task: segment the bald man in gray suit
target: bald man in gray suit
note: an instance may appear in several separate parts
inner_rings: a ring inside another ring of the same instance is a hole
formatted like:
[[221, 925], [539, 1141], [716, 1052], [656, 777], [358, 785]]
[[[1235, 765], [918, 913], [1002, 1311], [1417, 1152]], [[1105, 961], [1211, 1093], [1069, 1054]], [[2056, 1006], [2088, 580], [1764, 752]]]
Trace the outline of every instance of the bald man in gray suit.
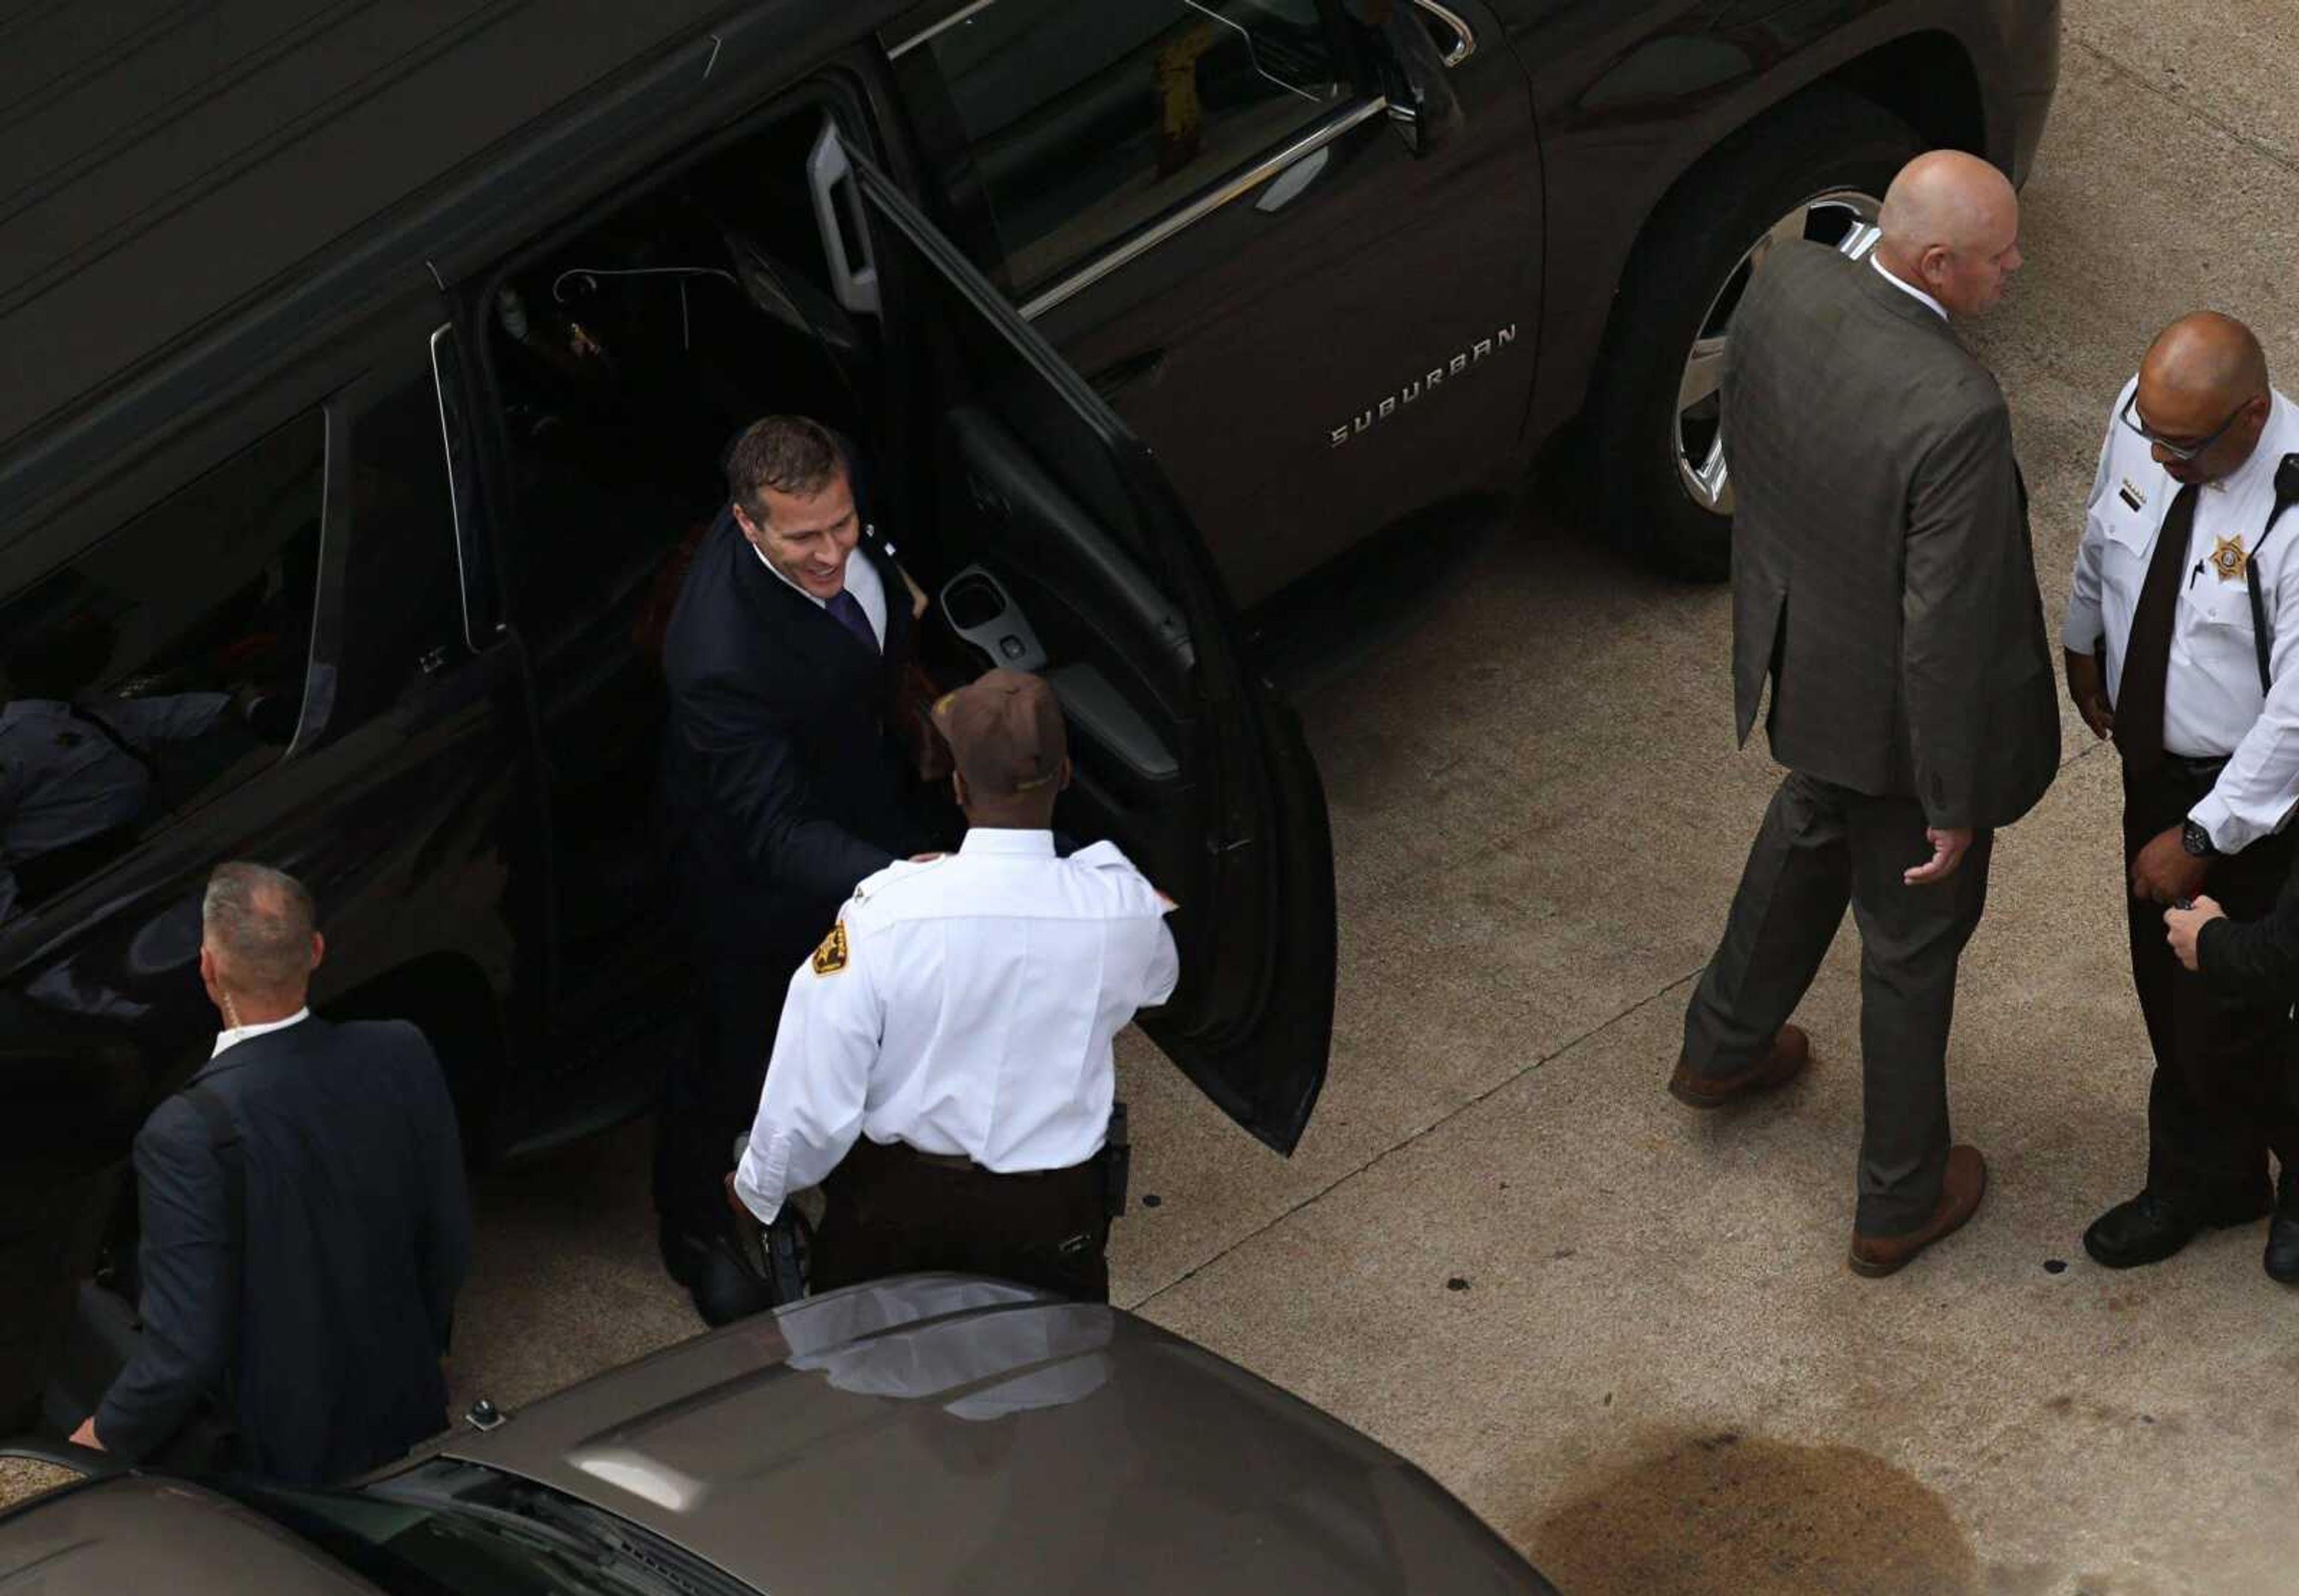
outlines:
[[1959, 344], [1950, 320], [1987, 311], [2019, 265], [2017, 196], [1996, 168], [1953, 151], [1915, 160], [1891, 184], [1870, 260], [1802, 241], [1779, 245], [1761, 264], [1735, 317], [1723, 391], [1727, 458], [1735, 487], [1735, 680], [1739, 736], [1745, 743], [1770, 677], [1770, 748], [1788, 772], [1765, 815], [1715, 955], [1691, 1002], [1672, 1093], [1695, 1108], [1716, 1108], [1784, 1085], [1805, 1067], [1810, 1044], [1790, 1018], [1850, 905], [1862, 935], [1864, 1126], [1850, 1267], [1865, 1276], [1889, 1274], [1971, 1218], [1986, 1187], [1986, 1165], [1975, 1148], [1950, 1143], [1945, 1066], [1958, 959], [1983, 911], [1992, 831], [2029, 811], [2047, 788], [2060, 761], [2056, 695], [2005, 402], [1990, 374]]

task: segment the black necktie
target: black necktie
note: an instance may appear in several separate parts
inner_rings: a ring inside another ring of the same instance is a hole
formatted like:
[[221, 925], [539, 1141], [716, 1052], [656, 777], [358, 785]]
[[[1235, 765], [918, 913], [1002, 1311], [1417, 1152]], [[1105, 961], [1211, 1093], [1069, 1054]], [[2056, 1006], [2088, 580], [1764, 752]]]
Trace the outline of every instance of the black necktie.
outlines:
[[2113, 740], [2129, 768], [2138, 773], [2149, 772], [2163, 763], [2163, 725], [2169, 662], [2181, 576], [2185, 570], [2198, 498], [2195, 486], [2180, 486], [2166, 515], [2135, 610], [2124, 656], [2114, 716]]
[[880, 652], [880, 644], [867, 613], [850, 591], [842, 589], [824, 603], [828, 613], [875, 654]]

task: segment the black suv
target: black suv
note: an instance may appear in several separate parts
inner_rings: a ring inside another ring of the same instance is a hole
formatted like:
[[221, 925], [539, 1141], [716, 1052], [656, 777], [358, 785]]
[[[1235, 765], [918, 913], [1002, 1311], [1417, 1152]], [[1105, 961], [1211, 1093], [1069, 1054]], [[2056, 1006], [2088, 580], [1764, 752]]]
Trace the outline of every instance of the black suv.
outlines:
[[685, 547], [717, 507], [722, 444], [761, 411], [810, 411], [866, 440], [899, 555], [928, 589], [945, 673], [998, 661], [1047, 671], [1070, 712], [1081, 777], [1063, 824], [1118, 842], [1179, 900], [1185, 982], [1150, 1033], [1229, 1113], [1280, 1151], [1299, 1138], [1324, 1071], [1334, 971], [1332, 866], [1321, 792], [1295, 722], [1241, 654], [1236, 609], [1428, 504], [1515, 475], [1542, 437], [1583, 411], [1614, 534], [1684, 573], [1721, 575], [1729, 546], [1714, 376], [1740, 280], [1772, 238], [1867, 245], [1882, 182], [1917, 147], [1956, 144], [2024, 173], [2054, 87], [2058, 9], [2047, 0], [948, 0], [923, 7], [847, 0], [477, 0], [417, 6], [137, 3], [34, 9], [7, 23], [6, 195], [0, 208], [0, 1100], [10, 1137], [0, 1206], [0, 1420], [25, 1411], [52, 1361], [77, 1281], [127, 1236], [121, 1160], [137, 1123], [204, 1053], [213, 1026], [195, 975], [200, 884], [216, 859], [251, 853], [298, 871], [318, 892], [333, 935], [318, 998], [331, 1013], [411, 1016], [447, 1060], [475, 1156], [504, 1157], [611, 1123], [645, 1102], [684, 1007], [648, 823], [660, 711], [655, 648]]

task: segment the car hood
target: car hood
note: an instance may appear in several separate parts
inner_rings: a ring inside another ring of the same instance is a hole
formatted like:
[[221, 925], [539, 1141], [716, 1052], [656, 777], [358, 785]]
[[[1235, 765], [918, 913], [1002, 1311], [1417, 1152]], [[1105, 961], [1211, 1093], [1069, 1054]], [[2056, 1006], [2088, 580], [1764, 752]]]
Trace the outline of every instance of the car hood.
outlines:
[[272, 1596], [376, 1596], [373, 1587], [263, 1515], [193, 1484], [124, 1473], [37, 1499], [0, 1520], [0, 1592], [166, 1592], [170, 1596], [238, 1596], [252, 1591]]
[[914, 1592], [1046, 1589], [1241, 1591], [1538, 1591], [1548, 1587], [1464, 1506], [1401, 1458], [1239, 1367], [1119, 1310], [1054, 1300], [1003, 1282], [928, 1275], [859, 1286], [754, 1318], [588, 1381], [529, 1408], [490, 1431], [459, 1434], [444, 1453], [533, 1480], [638, 1523], [775, 1596], [884, 1589]]

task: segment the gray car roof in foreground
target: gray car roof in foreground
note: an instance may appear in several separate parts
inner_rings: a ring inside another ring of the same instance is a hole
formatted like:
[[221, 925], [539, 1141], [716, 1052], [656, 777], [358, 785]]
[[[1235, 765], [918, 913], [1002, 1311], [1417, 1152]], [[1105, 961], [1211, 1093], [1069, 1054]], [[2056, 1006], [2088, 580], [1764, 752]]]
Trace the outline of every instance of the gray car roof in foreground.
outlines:
[[536, 1405], [489, 1434], [460, 1433], [446, 1452], [535, 1480], [642, 1524], [776, 1596], [873, 1590], [964, 1590], [1522, 1592], [1548, 1589], [1516, 1554], [1425, 1474], [1372, 1441], [1216, 1355], [1117, 1309], [1060, 1301], [1002, 1282], [927, 1275], [851, 1288], [738, 1324], [588, 1381]]
[[[773, 1596], [1057, 1589], [1130, 1592], [1539, 1592], [1551, 1588], [1460, 1502], [1389, 1450], [1212, 1353], [1118, 1309], [1058, 1301], [1004, 1282], [921, 1275], [852, 1288], [740, 1323], [604, 1374], [532, 1405], [489, 1432], [455, 1431], [438, 1452], [543, 1484], [643, 1526]], [[369, 1588], [252, 1510], [191, 1485], [129, 1475], [69, 1490], [0, 1519], [0, 1588], [29, 1575], [39, 1589], [67, 1592], [147, 1589], [195, 1595], [246, 1590], [320, 1596]]]

